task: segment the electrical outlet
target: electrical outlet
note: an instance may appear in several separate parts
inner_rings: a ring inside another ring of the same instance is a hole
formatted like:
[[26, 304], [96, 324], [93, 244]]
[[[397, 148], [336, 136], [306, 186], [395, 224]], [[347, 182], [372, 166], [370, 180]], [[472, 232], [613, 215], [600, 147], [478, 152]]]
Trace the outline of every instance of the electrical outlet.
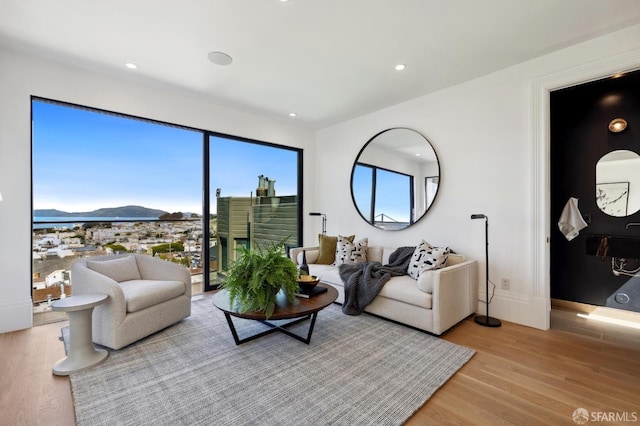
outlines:
[[501, 289], [504, 290], [510, 290], [510, 279], [508, 278], [501, 278]]

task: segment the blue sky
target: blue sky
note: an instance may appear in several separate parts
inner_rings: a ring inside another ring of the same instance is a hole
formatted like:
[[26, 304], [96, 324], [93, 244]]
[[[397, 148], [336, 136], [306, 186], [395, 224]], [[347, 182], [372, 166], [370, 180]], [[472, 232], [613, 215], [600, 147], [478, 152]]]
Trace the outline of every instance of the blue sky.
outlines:
[[267, 146], [216, 137], [212, 137], [210, 146], [211, 158], [211, 191], [214, 196], [216, 188], [221, 188], [221, 196], [250, 196], [252, 191], [254, 197], [259, 181], [258, 176], [262, 175], [276, 181], [275, 185], [276, 195], [291, 195], [297, 193], [297, 153], [290, 150], [284, 150]]
[[[33, 209], [56, 209], [71, 212], [91, 211], [99, 208], [136, 205], [173, 212], [179, 211], [202, 213], [202, 133], [184, 129], [39, 101], [33, 101]], [[248, 196], [258, 186], [258, 175], [262, 174], [276, 181], [276, 195], [288, 195], [297, 193], [296, 152], [249, 143], [211, 138], [211, 191], [215, 203], [215, 188], [221, 188], [223, 196]], [[215, 204], [210, 210], [215, 213]]]

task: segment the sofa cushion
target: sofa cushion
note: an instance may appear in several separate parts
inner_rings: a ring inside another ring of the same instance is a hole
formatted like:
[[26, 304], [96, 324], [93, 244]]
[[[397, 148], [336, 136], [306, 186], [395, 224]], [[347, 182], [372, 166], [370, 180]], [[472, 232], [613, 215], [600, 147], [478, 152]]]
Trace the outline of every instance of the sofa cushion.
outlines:
[[334, 265], [349, 264], [361, 263], [367, 261], [367, 253], [368, 239], [366, 238], [360, 240], [354, 243], [345, 237], [339, 235], [338, 238], [336, 248]]
[[87, 261], [87, 267], [92, 270], [108, 277], [118, 282], [133, 280], [140, 280], [141, 276], [134, 256], [125, 256], [116, 259], [100, 261]]
[[181, 281], [143, 280], [131, 280], [120, 283], [126, 302], [126, 312], [136, 312], [144, 309], [175, 298], [185, 293], [185, 284]]
[[333, 265], [309, 264], [309, 273], [312, 275], [318, 276], [322, 282], [338, 286], [343, 287], [344, 285], [339, 274], [339, 268]]
[[389, 264], [389, 259], [391, 255], [392, 254], [398, 249], [394, 247], [383, 247], [380, 261], [383, 265]]
[[[330, 265], [334, 263], [335, 259], [335, 254], [337, 243], [338, 238], [335, 236], [329, 236], [320, 234], [318, 235], [319, 241], [319, 256], [317, 260], [317, 264], [325, 264]], [[352, 235], [346, 238], [352, 242], [356, 235]]]
[[[381, 296], [428, 309], [432, 309], [432, 295], [422, 291], [418, 288], [414, 279], [407, 275], [392, 277], [383, 287], [379, 294]], [[327, 265], [309, 264], [310, 274], [318, 276], [322, 282], [340, 287], [345, 287], [339, 274], [339, 268], [332, 265]]]
[[432, 294], [434, 286], [434, 282], [437, 276], [435, 271], [431, 270], [423, 270], [420, 274], [419, 278], [417, 280], [417, 285], [420, 290], [424, 292]]
[[432, 309], [432, 295], [428, 293], [421, 291], [418, 288], [414, 279], [407, 275], [392, 277], [383, 287], [379, 293], [380, 296], [428, 309]]
[[306, 263], [309, 264], [317, 263], [317, 262], [319, 255], [319, 250], [305, 250], [299, 252], [296, 259], [296, 264], [300, 266], [303, 262], [303, 253], [304, 251], [304, 256], [306, 256]]
[[450, 250], [448, 247], [433, 247], [428, 242], [422, 241], [422, 243], [416, 247], [409, 264], [407, 272], [413, 279], [417, 280], [421, 272], [427, 270], [438, 269], [445, 266]]
[[372, 261], [376, 261], [380, 262], [384, 264], [383, 259], [383, 251], [384, 251], [383, 247], [379, 246], [373, 246], [369, 245], [367, 248], [367, 261], [371, 262]]

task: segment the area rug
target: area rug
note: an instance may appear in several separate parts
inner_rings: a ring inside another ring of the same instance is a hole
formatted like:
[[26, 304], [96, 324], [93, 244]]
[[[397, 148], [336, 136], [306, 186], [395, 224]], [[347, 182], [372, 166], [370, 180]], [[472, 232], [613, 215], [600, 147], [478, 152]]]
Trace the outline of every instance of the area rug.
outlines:
[[[473, 356], [474, 351], [421, 332], [369, 315], [345, 316], [338, 305], [331, 305], [319, 313], [309, 346], [281, 333], [276, 333], [236, 346], [223, 315], [213, 304], [210, 298], [193, 301], [191, 317], [171, 327], [118, 351], [111, 350], [107, 359], [96, 367], [70, 375], [77, 425], [303, 425], [398, 425], [403, 423]], [[254, 321], [234, 319], [240, 338], [261, 330], [264, 325]], [[290, 328], [304, 335], [309, 324], [305, 322]], [[62, 333], [67, 341], [69, 333]]]

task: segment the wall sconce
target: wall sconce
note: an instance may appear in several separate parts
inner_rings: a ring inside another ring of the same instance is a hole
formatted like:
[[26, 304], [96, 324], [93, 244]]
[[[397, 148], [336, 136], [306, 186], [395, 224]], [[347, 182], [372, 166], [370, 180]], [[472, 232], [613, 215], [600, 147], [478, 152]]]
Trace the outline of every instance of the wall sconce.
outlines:
[[326, 235], [326, 220], [327, 222], [326, 216], [325, 214], [318, 212], [310, 212], [309, 215], [312, 216], [322, 216], [322, 234], [325, 235]]
[[627, 121], [622, 118], [615, 118], [609, 123], [608, 128], [610, 132], [615, 133], [619, 133], [623, 131], [627, 128]]

